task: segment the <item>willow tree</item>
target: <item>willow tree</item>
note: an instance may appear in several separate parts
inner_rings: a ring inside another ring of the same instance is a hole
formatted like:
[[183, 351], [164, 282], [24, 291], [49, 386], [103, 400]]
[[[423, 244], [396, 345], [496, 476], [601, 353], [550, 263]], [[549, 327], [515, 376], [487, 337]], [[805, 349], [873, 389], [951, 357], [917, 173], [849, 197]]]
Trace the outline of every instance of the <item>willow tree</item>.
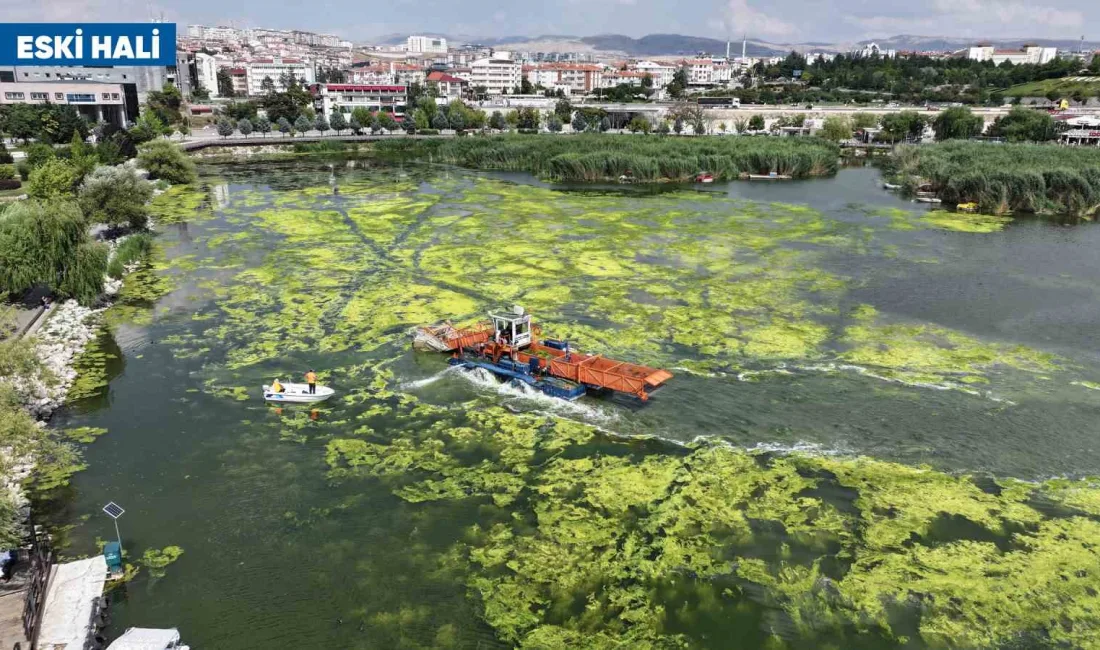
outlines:
[[76, 202], [65, 200], [44, 201], [28, 200], [11, 205], [0, 217], [0, 290], [16, 295], [36, 286], [46, 286], [62, 297], [72, 297], [86, 304], [93, 302], [100, 293], [107, 264], [108, 252], [104, 245], [93, 243], [87, 233], [87, 223]]

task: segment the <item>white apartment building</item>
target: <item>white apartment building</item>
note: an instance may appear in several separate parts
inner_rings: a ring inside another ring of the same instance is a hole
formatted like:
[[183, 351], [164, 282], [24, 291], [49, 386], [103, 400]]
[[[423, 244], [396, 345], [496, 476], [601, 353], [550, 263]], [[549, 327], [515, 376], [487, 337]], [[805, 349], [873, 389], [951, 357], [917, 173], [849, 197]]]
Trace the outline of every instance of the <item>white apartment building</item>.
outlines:
[[633, 66], [634, 70], [649, 74], [653, 80], [653, 84], [655, 88], [661, 88], [666, 86], [672, 82], [676, 69], [674, 66], [659, 63], [647, 60], [638, 62]]
[[1042, 64], [1047, 63], [1057, 58], [1057, 48], [1029, 46], [1021, 50], [1011, 50], [997, 49], [992, 46], [976, 46], [968, 49], [968, 59], [978, 61], [992, 61], [996, 66], [1008, 61], [1015, 65], [1022, 64]]
[[300, 60], [292, 59], [272, 58], [274, 59], [259, 59], [240, 65], [245, 69], [246, 77], [247, 95], [252, 96], [264, 95], [263, 80], [268, 77], [274, 82], [276, 91], [285, 91], [285, 86], [280, 83], [280, 76], [287, 72], [306, 85], [311, 84], [315, 81], [314, 69]]
[[346, 119], [350, 120], [352, 112], [357, 108], [364, 108], [372, 113], [383, 112], [390, 113], [399, 118], [405, 114], [407, 103], [407, 87], [400, 85], [325, 84], [314, 84], [310, 89], [314, 97], [314, 108], [329, 121], [336, 111], [343, 113]]
[[217, 62], [214, 56], [201, 52], [194, 53], [194, 78], [204, 89], [208, 91], [211, 97], [218, 97], [217, 71], [218, 67]]
[[447, 43], [446, 38], [425, 36], [408, 36], [406, 44], [406, 50], [411, 53], [426, 53], [443, 54], [447, 53]]
[[472, 87], [484, 86], [489, 94], [501, 94], [508, 93], [521, 84], [522, 72], [522, 67], [520, 63], [512, 60], [508, 53], [498, 53], [492, 57], [476, 60], [471, 65], [471, 71], [468, 80]]
[[712, 79], [714, 84], [719, 85], [729, 85], [734, 77], [734, 73], [733, 66], [727, 63], [716, 63], [713, 67], [713, 72]]
[[547, 88], [568, 88], [573, 92], [584, 93], [603, 87], [602, 78], [604, 71], [603, 66], [592, 64], [557, 63], [548, 63], [531, 66], [523, 66], [523, 74], [532, 84], [541, 85]]
[[705, 86], [714, 84], [714, 64], [712, 60], [708, 59], [691, 59], [680, 62], [686, 68], [687, 74], [688, 84], [692, 85]]

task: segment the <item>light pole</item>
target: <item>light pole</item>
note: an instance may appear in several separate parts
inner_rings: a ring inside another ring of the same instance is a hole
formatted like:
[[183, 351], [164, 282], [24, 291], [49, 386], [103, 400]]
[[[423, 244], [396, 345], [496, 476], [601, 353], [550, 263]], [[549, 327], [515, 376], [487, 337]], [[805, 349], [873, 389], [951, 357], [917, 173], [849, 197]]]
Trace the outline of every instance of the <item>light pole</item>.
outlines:
[[122, 543], [117, 521], [126, 511], [114, 502], [110, 502], [101, 509], [113, 519], [113, 520], [116, 531], [116, 537], [119, 544], [119, 554], [121, 559], [122, 553]]

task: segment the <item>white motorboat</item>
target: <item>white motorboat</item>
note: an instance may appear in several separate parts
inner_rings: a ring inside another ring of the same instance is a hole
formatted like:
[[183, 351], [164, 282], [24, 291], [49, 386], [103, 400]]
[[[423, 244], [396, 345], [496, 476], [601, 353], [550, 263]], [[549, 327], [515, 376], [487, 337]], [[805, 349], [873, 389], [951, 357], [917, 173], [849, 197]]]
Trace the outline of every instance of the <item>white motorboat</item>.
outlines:
[[265, 400], [271, 402], [296, 403], [315, 403], [324, 401], [335, 393], [334, 389], [320, 385], [316, 385], [316, 393], [310, 394], [308, 384], [303, 383], [282, 383], [283, 392], [272, 392], [270, 384], [262, 387]]

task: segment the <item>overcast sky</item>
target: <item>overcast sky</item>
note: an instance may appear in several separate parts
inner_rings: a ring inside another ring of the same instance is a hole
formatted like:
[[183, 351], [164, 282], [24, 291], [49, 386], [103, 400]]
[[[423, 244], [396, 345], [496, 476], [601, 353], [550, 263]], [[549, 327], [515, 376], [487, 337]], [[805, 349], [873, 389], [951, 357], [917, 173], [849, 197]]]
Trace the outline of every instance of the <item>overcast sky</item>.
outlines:
[[650, 33], [675, 33], [724, 38], [742, 35], [775, 42], [838, 42], [902, 34], [983, 38], [1059, 38], [1100, 40], [1100, 0], [914, 0], [886, 2], [879, 0], [691, 0], [539, 0], [532, 2], [505, 2], [486, 0], [391, 0], [376, 3], [359, 0], [323, 0], [307, 3], [284, 0], [77, 0], [0, 0], [0, 8], [5, 22], [46, 21], [134, 21], [160, 15], [183, 26], [190, 23], [301, 29], [337, 33], [358, 43], [383, 34], [427, 32], [488, 36], [556, 34], [585, 35], [616, 33], [638, 37]]

